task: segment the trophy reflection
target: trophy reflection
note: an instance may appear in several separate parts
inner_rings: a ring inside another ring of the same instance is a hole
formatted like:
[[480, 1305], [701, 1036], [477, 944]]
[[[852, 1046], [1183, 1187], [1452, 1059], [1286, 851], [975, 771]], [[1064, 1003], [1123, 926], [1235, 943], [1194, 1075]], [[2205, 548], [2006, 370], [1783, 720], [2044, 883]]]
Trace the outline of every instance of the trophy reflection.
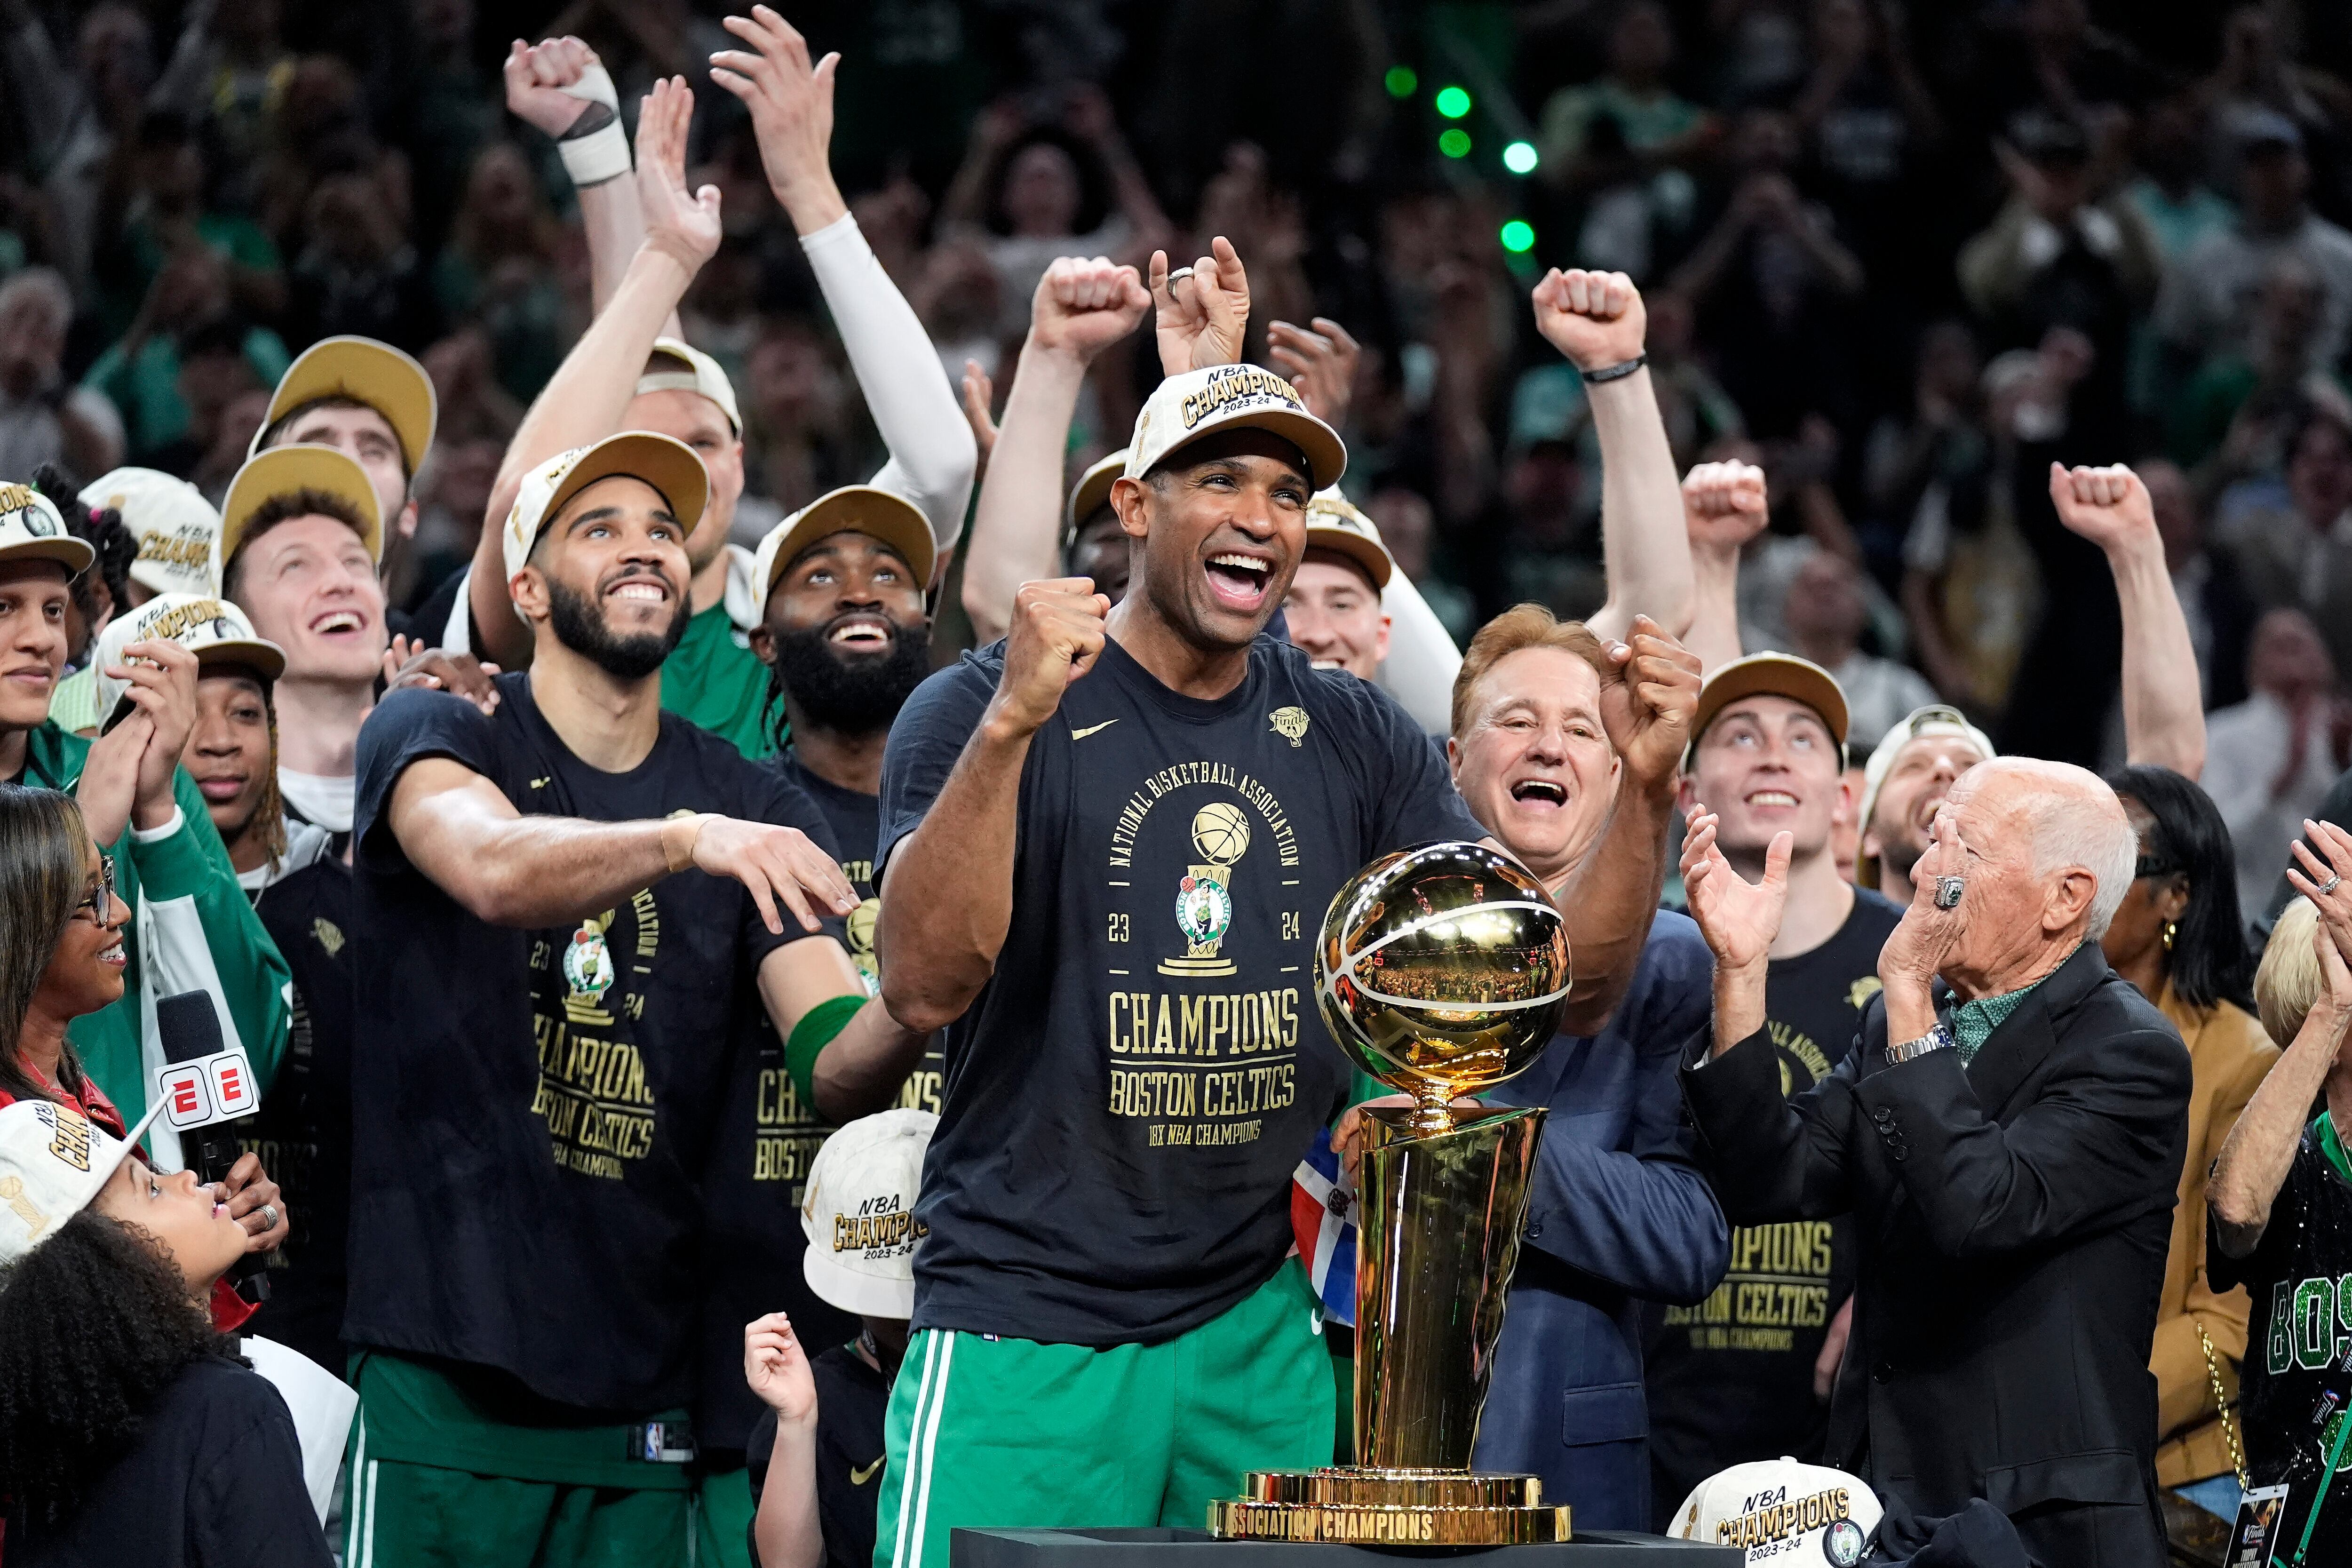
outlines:
[[1561, 918], [1540, 884], [1513, 861], [1482, 846], [1448, 842], [1394, 853], [1368, 865], [1339, 890], [1325, 919], [1317, 952], [1317, 994], [1326, 1023], [1346, 1053], [1377, 1080], [1412, 1096], [1413, 1105], [1369, 1110], [1360, 1182], [1354, 1410], [1356, 1467], [1249, 1473], [1242, 1498], [1212, 1503], [1208, 1526], [1217, 1536], [1401, 1545], [1486, 1545], [1568, 1540], [1569, 1510], [1543, 1506], [1537, 1476], [1475, 1473], [1469, 1468], [1528, 1200], [1543, 1108], [1493, 1110], [1453, 1101], [1505, 1081], [1531, 1065], [1555, 1035], [1570, 984], [1570, 955]]

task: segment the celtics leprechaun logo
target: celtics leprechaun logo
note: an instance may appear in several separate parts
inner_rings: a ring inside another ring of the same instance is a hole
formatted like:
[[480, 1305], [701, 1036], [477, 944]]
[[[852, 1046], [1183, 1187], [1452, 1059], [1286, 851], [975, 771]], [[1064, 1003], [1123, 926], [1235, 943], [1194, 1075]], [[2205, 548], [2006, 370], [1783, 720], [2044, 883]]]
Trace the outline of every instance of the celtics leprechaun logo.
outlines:
[[1197, 812], [1192, 825], [1192, 838], [1201, 860], [1192, 864], [1180, 883], [1175, 904], [1176, 923], [1188, 942], [1185, 957], [1160, 962], [1159, 972], [1173, 975], [1220, 975], [1234, 973], [1236, 965], [1220, 956], [1221, 943], [1232, 922], [1233, 906], [1230, 887], [1233, 865], [1247, 851], [1250, 828], [1242, 809], [1228, 802], [1211, 802]]
[[570, 991], [563, 1003], [566, 1014], [577, 1023], [610, 1023], [611, 1017], [601, 1006], [601, 1000], [618, 976], [604, 934], [618, 911], [610, 910], [583, 921], [562, 952], [561, 969]]

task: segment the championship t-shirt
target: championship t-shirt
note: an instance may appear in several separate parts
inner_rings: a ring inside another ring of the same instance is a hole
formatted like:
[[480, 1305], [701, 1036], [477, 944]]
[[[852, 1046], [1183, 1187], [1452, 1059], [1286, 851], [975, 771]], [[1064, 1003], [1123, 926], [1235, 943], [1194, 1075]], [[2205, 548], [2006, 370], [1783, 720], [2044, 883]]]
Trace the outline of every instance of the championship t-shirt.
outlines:
[[[762, 1411], [740, 1373], [742, 1326], [768, 1311], [786, 1311], [805, 1342], [821, 1343], [855, 1335], [857, 1320], [816, 1298], [801, 1268], [806, 1240], [798, 1216], [810, 1165], [831, 1130], [804, 1101], [785, 1066], [782, 1046], [763, 1008], [752, 1005], [742, 1015], [749, 1038], [732, 1068], [712, 1168], [705, 1183], [708, 1231], [701, 1393], [696, 1409], [699, 1444], [723, 1462], [740, 1447]], [[790, 750], [758, 764], [802, 791], [823, 815], [844, 876], [862, 901], [845, 921], [845, 941], [870, 995], [880, 994], [872, 939], [878, 908], [872, 870], [879, 798], [834, 784], [804, 768]], [[944, 1073], [940, 1035], [934, 1036], [900, 1092], [897, 1105], [939, 1112]]]
[[[1654, 1507], [1671, 1510], [1701, 1481], [1733, 1464], [1788, 1456], [1809, 1463], [1822, 1458], [1830, 1409], [1814, 1393], [1814, 1370], [1832, 1320], [1854, 1289], [1856, 1239], [1850, 1217], [1732, 1227], [1727, 1276], [1708, 1298], [1696, 1306], [1657, 1308], [1644, 1358], [1650, 1411]], [[1810, 952], [1769, 963], [1766, 1028], [1779, 1056], [1783, 1095], [1799, 1094], [1827, 1076], [1854, 1046], [1864, 1005], [1881, 989], [1875, 970], [1881, 947], [1901, 920], [1902, 910], [1873, 890], [1855, 889], [1850, 914], [1834, 934]]]
[[2217, 1291], [2243, 1283], [2250, 1300], [2247, 1353], [2242, 1364], [2239, 1416], [2243, 1449], [2253, 1489], [2286, 1485], [2285, 1506], [2269, 1538], [2282, 1561], [2290, 1557], [2300, 1542], [2331, 1456], [2339, 1467], [2329, 1484], [2306, 1560], [2311, 1563], [2343, 1563], [2352, 1552], [2352, 1440], [2346, 1437], [2352, 1379], [2343, 1364], [2352, 1352], [2352, 1169], [2327, 1114], [2324, 1111], [2303, 1134], [2258, 1246], [2244, 1258], [2231, 1258], [2220, 1248], [2217, 1226], [2209, 1210], [2208, 1272]]
[[[946, 1102], [927, 1159], [918, 1215], [929, 1236], [916, 1258], [916, 1324], [1094, 1346], [1164, 1341], [1213, 1319], [1271, 1278], [1290, 1248], [1289, 1179], [1310, 1140], [1343, 1105], [1349, 1065], [1321, 1024], [1313, 994], [1313, 948], [1330, 900], [1344, 880], [1381, 853], [1423, 842], [1484, 838], [1418, 727], [1385, 692], [1342, 671], [1316, 671], [1299, 650], [1260, 636], [1240, 686], [1216, 700], [1171, 691], [1113, 639], [1033, 740], [1021, 775], [1010, 926], [991, 981], [949, 1033]], [[901, 711], [886, 753], [877, 868], [924, 818], [978, 723], [1003, 668], [1001, 642], [929, 679]]]
[[484, 923], [409, 864], [387, 821], [393, 785], [412, 763], [447, 756], [488, 779], [522, 813], [613, 822], [707, 812], [825, 832], [807, 799], [715, 736], [666, 712], [649, 755], [627, 773], [601, 772], [572, 754], [536, 709], [527, 672], [498, 677], [501, 703], [491, 716], [449, 693], [405, 688], [388, 694], [361, 732], [352, 914], [357, 928], [349, 1340], [356, 1344], [505, 1370], [543, 1398], [621, 1413], [683, 1404], [691, 1396], [697, 1310], [698, 1179], [709, 1157], [738, 1018], [761, 959], [804, 934], [792, 919], [772, 935], [740, 882], [688, 869], [562, 929], [520, 930]]
[[268, 885], [257, 900], [257, 911], [292, 972], [289, 1053], [257, 1114], [238, 1129], [243, 1142], [282, 1189], [290, 1231], [268, 1273], [270, 1294], [243, 1331], [285, 1343], [341, 1376], [346, 1361], [339, 1344], [346, 1295], [346, 1258], [351, 1184], [352, 1053], [354, 987], [350, 869], [337, 858], [320, 858]]

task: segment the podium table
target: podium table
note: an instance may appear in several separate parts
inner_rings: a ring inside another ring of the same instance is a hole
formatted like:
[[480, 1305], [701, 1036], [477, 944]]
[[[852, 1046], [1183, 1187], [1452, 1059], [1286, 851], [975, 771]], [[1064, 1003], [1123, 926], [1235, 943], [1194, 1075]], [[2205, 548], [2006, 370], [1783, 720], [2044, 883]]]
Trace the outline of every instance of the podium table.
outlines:
[[950, 1535], [950, 1568], [1403, 1568], [1415, 1560], [1442, 1559], [1448, 1568], [1743, 1568], [1743, 1550], [1643, 1534], [1597, 1531], [1580, 1532], [1570, 1542], [1483, 1548], [1370, 1548], [1348, 1545], [1213, 1539], [1206, 1531], [1160, 1528], [1086, 1530], [954, 1530]]

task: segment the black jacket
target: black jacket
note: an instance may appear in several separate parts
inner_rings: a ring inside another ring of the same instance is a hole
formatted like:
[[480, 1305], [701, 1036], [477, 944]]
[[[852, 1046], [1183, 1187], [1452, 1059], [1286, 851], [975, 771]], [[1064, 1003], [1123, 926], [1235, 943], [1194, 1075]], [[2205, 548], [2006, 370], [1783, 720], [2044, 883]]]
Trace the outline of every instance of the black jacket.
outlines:
[[[1966, 1068], [1950, 1049], [1889, 1068], [1883, 998], [1868, 1005], [1859, 1046], [1832, 1076], [1784, 1105], [1771, 1042], [1760, 1032], [1705, 1066], [1685, 1066], [1683, 1083], [1727, 1216], [1736, 1225], [1854, 1214], [1862, 1234], [1855, 1317], [1833, 1404], [1828, 1457], [1927, 1515], [1951, 1514], [1980, 1496], [2011, 1517], [2029, 1548], [2045, 1563], [2161, 1568], [2167, 1559], [2155, 1498], [2156, 1389], [2148, 1362], [2185, 1137], [2191, 1064], [2174, 1027], [2087, 942], [2024, 1000]], [[1705, 1062], [1704, 1036], [1687, 1060]]]
[[36, 1528], [23, 1517], [11, 1517], [5, 1534], [6, 1568], [331, 1568], [331, 1558], [305, 1484], [299, 1447], [291, 1417], [277, 1390], [258, 1373], [228, 1361], [205, 1356], [185, 1367], [149, 1406], [137, 1445], [100, 1479], [74, 1515], [55, 1528]]

